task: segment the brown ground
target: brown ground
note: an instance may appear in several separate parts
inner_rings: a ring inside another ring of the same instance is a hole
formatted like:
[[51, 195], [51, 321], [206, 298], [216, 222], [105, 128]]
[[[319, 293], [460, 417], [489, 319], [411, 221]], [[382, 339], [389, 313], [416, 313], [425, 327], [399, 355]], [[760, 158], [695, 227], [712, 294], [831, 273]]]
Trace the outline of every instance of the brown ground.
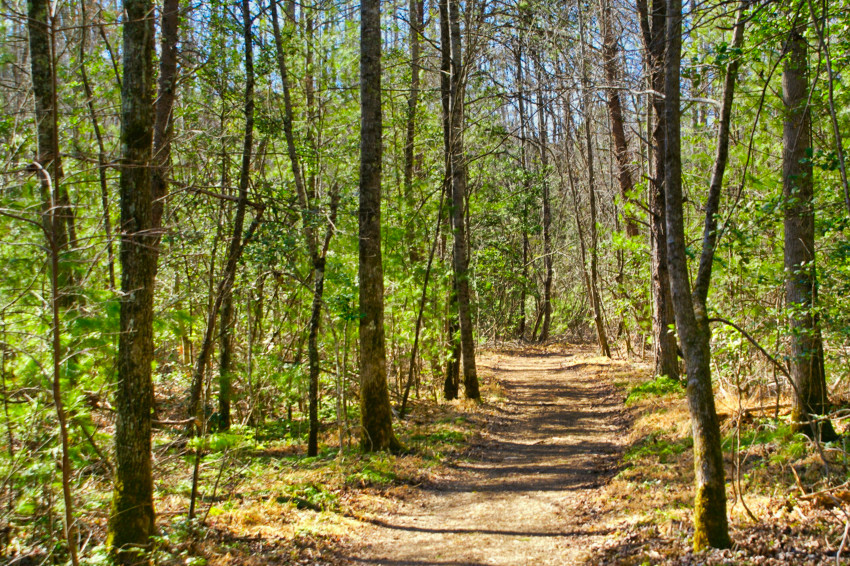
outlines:
[[611, 533], [603, 526], [608, 512], [596, 504], [600, 489], [614, 471], [625, 442], [626, 419], [621, 410], [622, 402], [607, 377], [611, 361], [586, 354], [526, 354], [493, 353], [479, 360], [480, 371], [494, 376], [504, 388], [506, 401], [496, 409], [490, 426], [457, 463], [454, 473], [414, 491], [392, 509], [369, 516], [358, 541], [344, 558], [351, 564], [402, 565], [558, 565], [584, 563], [588, 547]]

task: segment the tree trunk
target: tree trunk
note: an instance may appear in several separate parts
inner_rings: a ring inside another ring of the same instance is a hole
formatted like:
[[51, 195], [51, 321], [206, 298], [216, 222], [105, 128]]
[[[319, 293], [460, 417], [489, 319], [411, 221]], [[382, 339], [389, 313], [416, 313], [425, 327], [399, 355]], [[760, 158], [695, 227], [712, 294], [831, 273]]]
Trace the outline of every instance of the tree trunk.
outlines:
[[[422, 32], [424, 13], [424, 0], [409, 0], [408, 4], [409, 22], [410, 65], [411, 75], [410, 90], [407, 102], [407, 111], [404, 152], [403, 181], [404, 197], [409, 211], [415, 210], [416, 206], [413, 190], [415, 171], [415, 148], [417, 107], [419, 103], [421, 60], [420, 36]], [[421, 252], [416, 237], [416, 226], [414, 222], [406, 222], [406, 245], [409, 251], [408, 256], [411, 267], [416, 265], [421, 259]]]
[[670, 287], [667, 255], [664, 181], [665, 177], [664, 162], [666, 139], [664, 104], [664, 59], [666, 36], [666, 0], [653, 0], [650, 14], [645, 0], [638, 0], [637, 2], [649, 76], [650, 87], [653, 92], [651, 106], [656, 118], [652, 133], [652, 178], [649, 185], [649, 212], [651, 257], [652, 331], [655, 366], [654, 374], [678, 380], [680, 376], [676, 338], [670, 327], [675, 323]]
[[407, 403], [410, 389], [413, 380], [418, 352], [419, 337], [423, 319], [424, 310], [427, 298], [427, 292], [430, 275], [434, 257], [439, 240], [444, 200], [443, 194], [441, 196], [438, 211], [433, 241], [431, 247], [427, 264], [419, 303], [416, 323], [414, 333], [414, 339], [410, 359], [407, 378], [401, 405], [399, 409], [399, 418], [404, 418]]
[[239, 193], [232, 236], [230, 241], [221, 291], [223, 295], [220, 326], [219, 409], [219, 428], [226, 431], [230, 426], [230, 411], [232, 384], [231, 365], [233, 341], [232, 332], [233, 299], [232, 292], [235, 281], [238, 262], [243, 249], [243, 230], [250, 180], [253, 140], [254, 116], [254, 82], [252, 23], [248, 0], [242, 2], [246, 78], [244, 100], [245, 125], [244, 130], [242, 160], [239, 183]]
[[[606, 79], [611, 87], [607, 91], [608, 105], [615, 156], [617, 160], [621, 200], [625, 210], [630, 202], [633, 185], [631, 157], [625, 134], [622, 104], [619, 91], [615, 86], [620, 81], [619, 52], [617, 40], [614, 34], [615, 27], [611, 11], [610, 0], [600, 0], [600, 25], [602, 29], [603, 39], [602, 49], [603, 63]], [[633, 215], [626, 211], [624, 215], [627, 236], [631, 238], [640, 234], [637, 222]]]
[[420, 36], [422, 32], [424, 5], [424, 0], [410, 0], [408, 7], [410, 22], [409, 38], [410, 44], [410, 55], [411, 81], [408, 102], [404, 154], [404, 184], [405, 196], [408, 201], [412, 202], [412, 186], [414, 174], [414, 163], [416, 112], [418, 103], [420, 86]]
[[[55, 245], [62, 260], [74, 238], [69, 238], [73, 225], [73, 216], [66, 193], [61, 185], [63, 175], [58, 137], [57, 81], [54, 68], [55, 24], [49, 13], [49, 0], [30, 0], [27, 4], [27, 23], [30, 51], [30, 64], [34, 96], [37, 137], [37, 155], [35, 161], [49, 175], [39, 174], [43, 214], [54, 219], [44, 225], [50, 229], [48, 246]], [[63, 309], [73, 305], [73, 296], [68, 292], [73, 278], [66, 262], [60, 261], [57, 276], [59, 288], [59, 304]]]
[[459, 390], [461, 351], [460, 332], [457, 313], [457, 297], [454, 276], [451, 281], [452, 286], [449, 290], [447, 305], [447, 333], [450, 349], [448, 358], [444, 383], [444, 396], [446, 400], [451, 400], [458, 399], [459, 395]]
[[[520, 27], [519, 34], [519, 40], [516, 55], [516, 67], [518, 91], [518, 105], [520, 125], [520, 153], [523, 178], [522, 182], [525, 195], [531, 194], [531, 187], [528, 163], [528, 156], [526, 126], [526, 117], [524, 83], [524, 66], [522, 54], [523, 40], [523, 31]], [[524, 341], [526, 332], [526, 309], [528, 270], [528, 260], [529, 250], [527, 197], [524, 196], [521, 222], [522, 236], [522, 278], [520, 288], [519, 315], [519, 322], [517, 328], [517, 334], [520, 341]]]
[[157, 254], [153, 218], [153, 195], [150, 171], [153, 139], [153, 69], [154, 9], [151, 0], [124, 0], [125, 20], [123, 30], [123, 61], [120, 182], [120, 260], [122, 264], [120, 318], [117, 370], [115, 452], [116, 469], [114, 490], [108, 530], [107, 545], [117, 561], [127, 564], [138, 562], [138, 555], [130, 550], [147, 548], [155, 527], [151, 451], [151, 420], [154, 396], [151, 374], [153, 355], [153, 303]]
[[551, 302], [553, 271], [553, 262], [551, 244], [551, 222], [550, 189], [548, 179], [548, 134], [545, 116], [546, 101], [543, 94], [541, 66], [538, 62], [537, 68], [538, 88], [537, 96], [538, 100], [538, 123], [540, 151], [540, 159], [542, 179], [542, 215], [544, 280], [542, 312], [542, 327], [540, 331], [539, 342], [545, 342], [549, 339], [552, 309]]
[[784, 261], [786, 277], [786, 302], [790, 310], [791, 352], [790, 368], [795, 387], [792, 412], [792, 429], [811, 436], [817, 433], [824, 441], [834, 440], [837, 436], [829, 420], [815, 424], [813, 419], [828, 412], [829, 407], [820, 331], [814, 309], [816, 302], [815, 237], [813, 194], [813, 168], [808, 153], [811, 148], [811, 122], [809, 108], [807, 50], [803, 27], [795, 24], [787, 39], [785, 64], [782, 77], [785, 118], [783, 133], [783, 196], [785, 200], [784, 213]]
[[[440, 76], [441, 108], [441, 119], [443, 130], [444, 152], [444, 179], [443, 188], [446, 201], [452, 202], [451, 119], [451, 39], [448, 0], [439, 0], [441, 69]], [[446, 400], [458, 399], [459, 390], [459, 376], [461, 353], [457, 307], [456, 279], [453, 275], [447, 294], [446, 313], [446, 334], [450, 349], [444, 381], [444, 396]], [[445, 234], [449, 232], [448, 225], [452, 220], [452, 208], [450, 205], [445, 220], [447, 225], [443, 232], [443, 249], [445, 249]]]
[[596, 197], [595, 178], [591, 124], [592, 110], [592, 100], [589, 86], [588, 67], [589, 63], [585, 48], [583, 18], [581, 12], [579, 12], [582, 64], [582, 81], [584, 116], [584, 125], [587, 151], [588, 185], [590, 216], [589, 236], [590, 240], [589, 251], [590, 258], [589, 283], [590, 299], [594, 313], [594, 319], [598, 342], [602, 354], [607, 357], [611, 357], [601, 306], [601, 299], [598, 288], [598, 249]]
[[219, 382], [218, 417], [217, 423], [218, 429], [224, 431], [229, 430], [231, 423], [232, 377], [233, 341], [234, 308], [232, 290], [223, 297], [219, 318]]
[[[254, 82], [252, 20], [247, 0], [243, 0], [243, 33], [244, 39], [246, 79], [244, 98], [244, 107], [245, 121], [243, 140], [242, 161], [240, 170], [239, 191], [233, 229], [223, 270], [208, 316], [204, 334], [195, 365], [192, 382], [189, 415], [197, 418], [201, 417], [200, 399], [206, 370], [212, 350], [215, 326], [215, 319], [224, 304], [232, 300], [231, 296], [239, 260], [245, 245], [249, 241], [260, 222], [262, 214], [262, 207], [258, 210], [257, 214], [243, 237], [244, 220], [248, 202], [253, 144], [254, 112]], [[231, 388], [229, 367], [225, 367], [225, 371], [219, 375], [219, 421], [229, 423], [230, 389]], [[232, 326], [223, 314], [222, 323], [227, 322], [227, 326], [219, 329], [221, 342], [231, 339]]]
[[694, 304], [690, 288], [685, 239], [681, 174], [680, 83], [682, 8], [681, 0], [667, 0], [667, 54], [665, 68], [665, 113], [666, 135], [665, 162], [665, 193], [667, 241], [671, 288], [677, 329], [682, 345], [688, 375], [687, 394], [694, 444], [695, 487], [694, 530], [693, 548], [698, 551], [707, 547], [724, 548], [731, 546], [726, 511], [725, 482], [719, 423], [716, 412], [711, 380], [710, 351], [710, 331], [704, 305]]
[[467, 168], [463, 137], [465, 116], [464, 112], [465, 84], [460, 26], [459, 0], [449, 0], [449, 17], [451, 41], [451, 67], [450, 128], [452, 187], [452, 211], [454, 243], [453, 248], [453, 263], [456, 286], [464, 381], [464, 394], [467, 399], [480, 400], [480, 394], [475, 361], [475, 347], [471, 314], [471, 302], [468, 267], [468, 246], [465, 219], [465, 208], [467, 188]]
[[360, 364], [361, 389], [360, 394], [362, 435], [361, 447], [364, 451], [387, 450], [398, 450], [402, 447], [393, 434], [391, 410], [386, 377], [386, 358], [384, 324], [384, 294], [381, 246], [381, 197], [382, 123], [381, 98], [381, 55], [380, 0], [361, 0], [360, 79], [361, 105], [360, 181], [359, 208], [359, 244]]
[[[278, 65], [284, 94], [284, 130], [289, 158], [301, 210], [303, 235], [310, 256], [313, 273], [313, 294], [310, 320], [308, 324], [308, 354], [309, 376], [308, 401], [309, 425], [307, 455], [312, 456], [318, 455], [318, 434], [319, 430], [318, 409], [318, 394], [320, 371], [320, 356], [318, 342], [321, 319], [327, 250], [333, 233], [338, 199], [338, 188], [333, 187], [331, 197], [331, 219], [327, 227], [323, 248], [319, 250], [319, 244], [314, 227], [315, 188], [310, 188], [315, 181], [305, 184], [294, 138], [293, 125], [294, 117], [289, 78], [276, 4], [276, 0], [272, 0], [271, 5], [272, 18]], [[313, 99], [312, 88], [312, 76], [308, 78], [309, 104], [309, 114], [312, 114]]]
[[[53, 376], [52, 383], [52, 395], [59, 425], [59, 434], [61, 445], [61, 463], [63, 502], [65, 507], [63, 532], [73, 566], [77, 566], [79, 562], [77, 551], [77, 530], [75, 524], [73, 498], [71, 492], [71, 465], [69, 455], [69, 439], [67, 423], [67, 414], [63, 404], [61, 384], [61, 370], [63, 355], [61, 340], [61, 327], [60, 323], [62, 310], [60, 303], [59, 270], [59, 249], [53, 238], [54, 231], [53, 227], [58, 221], [56, 208], [52, 207], [42, 217], [41, 227], [48, 242], [49, 249], [51, 302], [51, 332], [52, 344], [51, 351]], [[43, 168], [38, 171], [46, 183], [50, 184], [49, 174]], [[5, 356], [5, 352], [0, 352], [0, 356]]]
[[177, 53], [179, 10], [179, 0], [164, 0], [161, 19], [161, 41], [159, 79], [155, 111], [153, 167], [152, 171], [153, 203], [153, 220], [155, 228], [161, 227], [164, 208], [164, 200], [168, 193], [168, 183], [171, 172], [171, 143], [173, 135], [173, 108], [176, 94], [177, 80]]

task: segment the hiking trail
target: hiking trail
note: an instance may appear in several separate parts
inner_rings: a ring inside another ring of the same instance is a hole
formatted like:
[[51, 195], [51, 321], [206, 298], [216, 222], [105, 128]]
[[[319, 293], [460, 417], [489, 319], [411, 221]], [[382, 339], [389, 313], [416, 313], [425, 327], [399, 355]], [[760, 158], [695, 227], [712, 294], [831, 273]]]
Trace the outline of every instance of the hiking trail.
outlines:
[[607, 376], [616, 363], [580, 349], [571, 354], [516, 352], [488, 353], [479, 358], [479, 372], [499, 381], [506, 399], [495, 411], [496, 416], [451, 468], [449, 475], [417, 488], [386, 512], [367, 515], [362, 531], [343, 558], [351, 564], [402, 565], [558, 565], [584, 563], [589, 547], [610, 534], [604, 525], [604, 507], [599, 501], [600, 489], [615, 471], [625, 443], [627, 422], [622, 401]]

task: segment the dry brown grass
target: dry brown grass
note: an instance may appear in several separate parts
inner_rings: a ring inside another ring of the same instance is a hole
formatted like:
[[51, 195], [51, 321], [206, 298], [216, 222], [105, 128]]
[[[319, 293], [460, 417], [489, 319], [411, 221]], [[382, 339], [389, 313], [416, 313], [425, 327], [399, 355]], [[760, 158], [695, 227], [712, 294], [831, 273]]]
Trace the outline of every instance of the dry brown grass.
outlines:
[[[842, 453], [826, 450], [833, 476], [825, 475], [823, 461], [815, 444], [783, 432], [783, 422], [773, 423], [774, 408], [757, 399], [737, 399], [730, 395], [719, 396], [718, 406], [725, 443], [728, 508], [734, 549], [695, 554], [690, 551], [692, 513], [693, 457], [690, 445], [690, 420], [683, 393], [645, 397], [630, 406], [632, 421], [629, 437], [630, 449], [626, 453], [621, 471], [605, 488], [606, 508], [614, 511], [608, 524], [614, 534], [594, 551], [597, 564], [760, 564], [769, 565], [834, 563], [846, 517], [840, 509], [828, 509], [816, 499], [801, 499], [801, 487], [808, 492], [841, 482], [848, 476]], [[625, 393], [649, 378], [649, 371], [626, 371], [612, 376]], [[740, 429], [741, 444], [736, 456], [738, 425]], [[802, 484], [798, 484], [791, 469], [796, 470]], [[753, 522], [742, 501], [757, 519]]]

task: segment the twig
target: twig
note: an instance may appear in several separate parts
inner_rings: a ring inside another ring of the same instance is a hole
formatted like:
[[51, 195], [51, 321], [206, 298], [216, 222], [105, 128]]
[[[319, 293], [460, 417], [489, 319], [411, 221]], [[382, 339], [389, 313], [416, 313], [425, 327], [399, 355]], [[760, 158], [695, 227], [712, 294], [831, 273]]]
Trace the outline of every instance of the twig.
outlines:
[[[850, 481], [843, 483], [839, 485], [824, 489], [817, 492], [801, 495], [800, 498], [802, 500], [807, 500], [814, 499], [822, 495], [826, 495], [849, 485], [850, 485]], [[799, 483], [799, 477], [798, 480]]]

